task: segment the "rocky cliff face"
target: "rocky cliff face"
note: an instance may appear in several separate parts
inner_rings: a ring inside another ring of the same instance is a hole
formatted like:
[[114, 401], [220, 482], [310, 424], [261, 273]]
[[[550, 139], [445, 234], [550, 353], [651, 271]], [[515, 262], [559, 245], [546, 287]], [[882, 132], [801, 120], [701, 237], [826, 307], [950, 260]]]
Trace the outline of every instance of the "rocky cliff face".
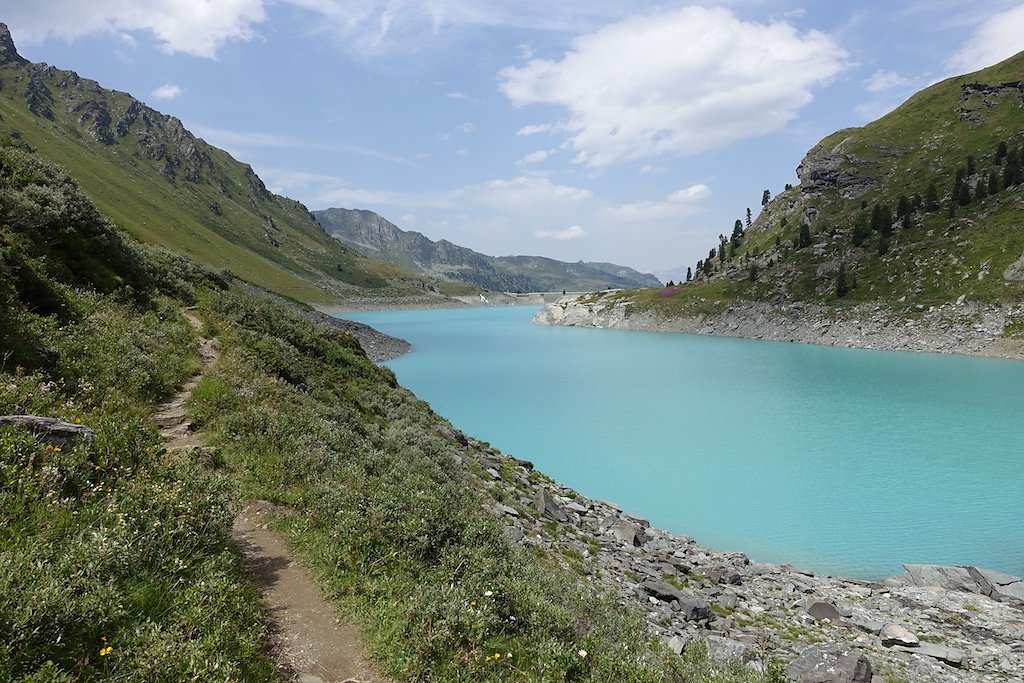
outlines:
[[916, 320], [909, 320], [876, 306], [862, 306], [842, 311], [800, 302], [783, 303], [747, 302], [732, 304], [718, 314], [687, 317], [664, 317], [651, 310], [639, 310], [633, 302], [621, 300], [612, 295], [569, 295], [545, 306], [534, 319], [535, 324], [684, 333], [818, 344], [838, 347], [947, 353], [1024, 359], [1024, 342], [1000, 336], [1008, 322], [1024, 313], [1024, 305], [1008, 306], [978, 303], [966, 299], [921, 310]]
[[417, 232], [404, 231], [372, 211], [333, 208], [313, 213], [323, 227], [340, 240], [365, 255], [379, 258], [424, 275], [470, 283], [492, 290], [517, 292], [570, 290], [589, 291], [611, 287], [622, 288], [660, 286], [660, 282], [653, 275], [640, 273], [628, 267], [604, 263], [567, 263], [543, 257], [529, 256], [492, 257], [444, 240], [435, 242]]
[[858, 157], [846, 149], [847, 145], [850, 140], [849, 131], [841, 131], [819, 143], [808, 152], [796, 169], [802, 192], [814, 196], [828, 190], [837, 190], [845, 199], [852, 199], [860, 196], [877, 186], [877, 181], [861, 172], [873, 166], [871, 162]]

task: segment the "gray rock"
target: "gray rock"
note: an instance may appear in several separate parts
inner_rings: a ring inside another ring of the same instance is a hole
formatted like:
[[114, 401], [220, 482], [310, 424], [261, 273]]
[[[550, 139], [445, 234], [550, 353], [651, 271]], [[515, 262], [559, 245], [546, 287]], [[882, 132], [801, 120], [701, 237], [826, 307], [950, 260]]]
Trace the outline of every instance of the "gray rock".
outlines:
[[900, 625], [890, 623], [884, 625], [879, 634], [883, 645], [888, 646], [900, 645], [911, 647], [917, 646], [920, 642], [917, 636], [906, 628]]
[[54, 418], [31, 415], [9, 415], [0, 417], [0, 425], [9, 425], [31, 431], [38, 442], [59, 448], [72, 448], [79, 441], [86, 445], [92, 445], [95, 435], [94, 430], [87, 426], [75, 424]]
[[834, 644], [828, 645], [816, 645], [808, 647], [786, 667], [786, 674], [797, 683], [871, 683], [873, 674], [871, 664], [863, 654]]
[[538, 490], [534, 500], [534, 504], [537, 512], [548, 518], [558, 522], [565, 522], [569, 520], [565, 513], [554, 500], [548, 492], [546, 488], [543, 487]]
[[970, 576], [977, 581], [983, 593], [997, 599], [1010, 599], [1024, 602], [1024, 582], [1021, 578], [1004, 573], [971, 566], [966, 568]]
[[880, 633], [885, 624], [883, 622], [871, 619], [855, 612], [849, 620], [860, 630], [870, 634], [876, 635]]
[[656, 579], [649, 579], [644, 581], [640, 584], [642, 589], [650, 595], [664, 602], [670, 602], [683, 599], [685, 596], [681, 591], [665, 581]]
[[833, 604], [827, 602], [815, 601], [807, 605], [806, 612], [819, 621], [827, 619], [834, 623], [842, 620], [842, 616]]
[[690, 642], [690, 638], [685, 638], [679, 635], [675, 635], [668, 639], [667, 644], [668, 648], [676, 654], [680, 656]]
[[967, 655], [961, 651], [941, 644], [926, 642], [922, 642], [916, 647], [896, 646], [894, 649], [922, 654], [932, 658], [937, 659], [957, 668], [961, 667]]
[[518, 543], [522, 541], [525, 535], [523, 530], [520, 528], [512, 526], [506, 526], [504, 529], [504, 533], [509, 540], [514, 543]]
[[469, 445], [468, 439], [466, 437], [461, 431], [457, 430], [449, 425], [444, 423], [439, 423], [434, 425], [434, 428], [440, 435], [453, 444], [464, 447]]
[[609, 528], [609, 532], [617, 539], [621, 542], [637, 547], [641, 546], [639, 534], [639, 529], [634, 525], [629, 522], [621, 521], [614, 524]]
[[706, 601], [694, 596], [683, 596], [676, 601], [678, 614], [688, 621], [701, 621], [710, 618], [710, 606]]
[[715, 658], [730, 660], [734, 659], [743, 660], [750, 653], [750, 646], [745, 643], [725, 637], [712, 635], [705, 636], [709, 655]]

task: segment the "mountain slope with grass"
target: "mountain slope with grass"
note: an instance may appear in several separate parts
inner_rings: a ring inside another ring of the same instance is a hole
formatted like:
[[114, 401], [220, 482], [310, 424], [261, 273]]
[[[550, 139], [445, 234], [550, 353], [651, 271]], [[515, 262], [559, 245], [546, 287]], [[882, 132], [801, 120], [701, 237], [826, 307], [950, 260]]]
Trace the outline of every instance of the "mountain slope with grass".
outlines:
[[693, 268], [693, 281], [678, 287], [619, 294], [561, 305], [546, 312], [548, 322], [582, 321], [593, 310], [602, 324], [811, 341], [846, 345], [1020, 355], [1016, 341], [1024, 327], [1024, 113], [1024, 58], [1023, 52], [988, 69], [942, 81], [914, 95], [896, 110], [864, 127], [837, 131], [810, 150], [797, 170], [801, 183], [774, 196], [749, 228], [730, 227]]
[[178, 119], [158, 112], [126, 93], [104, 89], [94, 81], [48, 65], [30, 63], [18, 54], [7, 27], [0, 23], [0, 134], [61, 163], [73, 174], [87, 194], [105, 214], [138, 239], [170, 248], [212, 268], [227, 270], [248, 281], [294, 299], [310, 302], [331, 302], [354, 292], [369, 291], [379, 296], [399, 296], [413, 293], [413, 281], [423, 280], [389, 264], [364, 258], [327, 235], [301, 203], [271, 193], [251, 168], [189, 133]]
[[495, 291], [523, 292], [578, 291], [591, 291], [609, 288], [630, 288], [660, 286], [661, 282], [654, 276], [615, 264], [586, 262], [568, 263], [549, 258], [533, 256], [489, 256], [444, 240], [435, 242], [415, 231], [405, 231], [372, 211], [336, 208], [312, 212], [318, 222], [331, 234], [353, 249], [366, 256], [381, 259], [414, 273], [472, 284]]
[[[228, 533], [233, 514], [246, 499], [264, 499], [279, 527], [341, 613], [362, 625], [379, 666], [398, 680], [491, 681], [761, 681], [763, 676], [739, 664], [717, 665], [697, 645], [678, 658], [660, 643], [637, 608], [594, 584], [545, 540], [571, 532], [495, 487], [489, 467], [536, 489], [550, 480], [484, 445], [467, 440], [366, 357], [355, 338], [329, 325], [318, 324], [289, 303], [257, 295], [222, 273], [127, 235], [97, 209], [65, 169], [15, 145], [0, 145], [0, 416], [34, 415], [36, 422], [0, 419], [0, 681], [272, 681], [286, 678], [268, 653], [266, 620], [256, 590]], [[182, 313], [187, 307], [220, 346], [221, 358], [192, 390], [188, 417], [211, 447], [167, 452], [150, 417], [199, 368], [198, 335]], [[536, 543], [515, 543], [491, 511], [513, 506]]]

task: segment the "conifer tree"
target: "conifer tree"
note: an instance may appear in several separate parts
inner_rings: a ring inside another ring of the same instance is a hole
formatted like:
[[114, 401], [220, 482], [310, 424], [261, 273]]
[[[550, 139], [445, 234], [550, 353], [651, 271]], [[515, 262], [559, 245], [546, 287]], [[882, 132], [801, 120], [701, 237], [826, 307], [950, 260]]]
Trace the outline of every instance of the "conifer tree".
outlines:
[[841, 263], [838, 270], [837, 276], [836, 287], [837, 295], [840, 297], [844, 297], [848, 291], [848, 288], [846, 278], [845, 264]]
[[761, 205], [764, 206], [770, 202], [771, 196], [769, 189], [765, 189], [762, 194]]
[[938, 191], [934, 181], [928, 185], [924, 207], [926, 212], [931, 212], [937, 210], [939, 207], [939, 200]]

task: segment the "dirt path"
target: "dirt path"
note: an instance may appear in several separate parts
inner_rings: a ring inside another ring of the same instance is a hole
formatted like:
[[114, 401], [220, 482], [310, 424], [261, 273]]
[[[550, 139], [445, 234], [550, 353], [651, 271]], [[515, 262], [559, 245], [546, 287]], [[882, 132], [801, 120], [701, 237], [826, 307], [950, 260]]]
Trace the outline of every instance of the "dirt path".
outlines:
[[[234, 519], [232, 534], [243, 557], [261, 588], [268, 609], [273, 653], [283, 671], [301, 683], [389, 683], [387, 679], [374, 674], [364, 654], [365, 646], [356, 628], [339, 617], [313, 580], [311, 573], [291, 557], [281, 536], [267, 526], [263, 518], [274, 506], [264, 501], [251, 501]], [[199, 349], [202, 361], [202, 370], [185, 384], [179, 392], [158, 407], [152, 418], [169, 451], [187, 452], [204, 446], [200, 435], [192, 430], [186, 415], [186, 403], [205, 372], [217, 362], [221, 354], [215, 341], [201, 337]], [[184, 314], [197, 331], [202, 331], [203, 323], [191, 313]]]

